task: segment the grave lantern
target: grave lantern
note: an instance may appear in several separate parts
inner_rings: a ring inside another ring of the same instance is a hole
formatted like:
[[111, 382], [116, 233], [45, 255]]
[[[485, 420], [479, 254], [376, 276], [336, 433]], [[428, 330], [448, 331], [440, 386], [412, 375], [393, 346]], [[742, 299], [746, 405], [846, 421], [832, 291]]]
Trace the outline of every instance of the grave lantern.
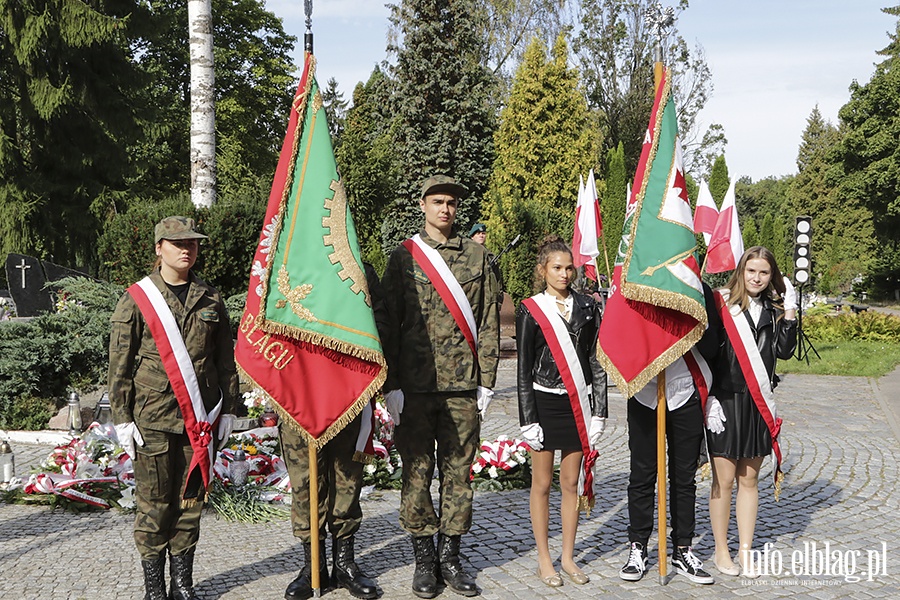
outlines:
[[0, 443], [0, 482], [7, 484], [12, 480], [15, 475], [14, 455], [9, 442], [5, 440]]
[[109, 400], [108, 392], [104, 392], [94, 409], [93, 420], [102, 425], [112, 422], [110, 401]]
[[229, 466], [229, 473], [232, 483], [236, 486], [240, 487], [246, 484], [250, 466], [243, 449], [236, 450], [233, 458]]
[[83, 429], [83, 424], [81, 414], [80, 398], [77, 393], [73, 391], [69, 396], [68, 405], [68, 414], [69, 434], [73, 436], [79, 435]]

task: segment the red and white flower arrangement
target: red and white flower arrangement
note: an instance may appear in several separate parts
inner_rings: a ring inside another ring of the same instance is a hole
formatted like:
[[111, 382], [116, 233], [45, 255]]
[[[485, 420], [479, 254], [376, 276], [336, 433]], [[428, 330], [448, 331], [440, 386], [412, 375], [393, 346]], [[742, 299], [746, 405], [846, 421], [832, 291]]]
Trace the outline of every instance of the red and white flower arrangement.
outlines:
[[[493, 441], [484, 441], [471, 469], [471, 480], [477, 489], [517, 489], [530, 485], [530, 448], [526, 442], [502, 435]], [[481, 481], [492, 482], [485, 485], [478, 485]]]

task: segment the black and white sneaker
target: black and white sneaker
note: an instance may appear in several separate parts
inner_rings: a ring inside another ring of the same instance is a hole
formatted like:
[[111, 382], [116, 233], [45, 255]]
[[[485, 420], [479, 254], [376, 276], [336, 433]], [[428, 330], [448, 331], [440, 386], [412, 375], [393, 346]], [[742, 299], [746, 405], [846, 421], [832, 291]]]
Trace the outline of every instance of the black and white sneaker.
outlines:
[[648, 556], [647, 549], [639, 542], [631, 542], [628, 560], [625, 566], [620, 570], [619, 575], [622, 580], [629, 581], [640, 581], [648, 569], [647, 560]]
[[681, 574], [688, 578], [692, 582], [700, 584], [710, 584], [714, 583], [714, 578], [702, 568], [702, 562], [694, 555], [690, 546], [679, 546], [675, 548], [672, 557], [672, 562], [675, 568], [676, 572]]

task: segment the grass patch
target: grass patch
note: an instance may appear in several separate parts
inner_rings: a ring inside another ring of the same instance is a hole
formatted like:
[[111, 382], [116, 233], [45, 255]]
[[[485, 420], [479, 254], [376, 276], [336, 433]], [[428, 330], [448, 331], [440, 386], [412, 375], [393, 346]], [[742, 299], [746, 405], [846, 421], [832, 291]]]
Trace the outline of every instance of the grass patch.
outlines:
[[853, 340], [837, 342], [822, 342], [813, 340], [813, 345], [821, 357], [817, 358], [814, 352], [809, 351], [809, 365], [803, 360], [792, 359], [778, 361], [776, 371], [783, 373], [876, 377], [880, 377], [892, 371], [900, 362], [900, 344], [886, 342]]

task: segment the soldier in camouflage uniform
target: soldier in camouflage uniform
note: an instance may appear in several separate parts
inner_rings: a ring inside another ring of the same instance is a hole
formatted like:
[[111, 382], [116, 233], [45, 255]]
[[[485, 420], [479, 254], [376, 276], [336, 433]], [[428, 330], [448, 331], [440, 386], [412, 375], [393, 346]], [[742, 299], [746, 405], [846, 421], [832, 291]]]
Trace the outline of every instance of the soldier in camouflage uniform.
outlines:
[[[378, 598], [378, 592], [374, 582], [361, 571], [354, 558], [354, 537], [360, 526], [362, 518], [360, 495], [363, 479], [363, 462], [357, 459], [357, 448], [363, 415], [360, 414], [317, 452], [319, 535], [319, 570], [320, 586], [325, 589], [329, 580], [325, 550], [326, 523], [332, 534], [332, 586], [345, 588], [355, 597], [365, 599]], [[294, 535], [302, 540], [304, 555], [304, 564], [298, 576], [289, 585], [285, 593], [285, 600], [302, 600], [313, 596], [311, 557], [309, 452], [306, 440], [296, 431], [282, 421], [280, 431], [282, 452], [290, 476], [292, 492], [291, 520]], [[380, 284], [376, 273], [370, 264], [364, 264], [372, 304], [377, 316], [383, 316]]]
[[[499, 262], [499, 257], [486, 249], [489, 264], [498, 283], [498, 303], [502, 308], [504, 293], [504, 284]], [[468, 235], [474, 241], [486, 247], [487, 227], [484, 223], [476, 223], [470, 230]]]
[[[111, 318], [110, 358], [108, 380], [110, 404], [120, 442], [132, 458], [134, 466], [136, 511], [134, 539], [142, 560], [147, 600], [194, 599], [192, 576], [194, 551], [199, 538], [199, 527], [204, 491], [199, 477], [193, 477], [187, 486], [187, 472], [193, 456], [193, 450], [186, 433], [183, 417], [153, 337], [141, 312], [130, 293], [124, 293]], [[193, 219], [182, 217], [168, 217], [155, 226], [157, 264], [149, 278], [160, 292], [176, 321], [195, 370], [205, 408], [209, 411], [222, 401], [218, 432], [220, 439], [227, 439], [233, 422], [233, 408], [238, 388], [229, 318], [219, 292], [198, 278], [190, 270], [197, 258], [199, 239], [207, 237], [196, 232]], [[167, 595], [164, 575], [165, 557], [168, 550], [170, 560], [171, 587]]]
[[[425, 180], [419, 205], [425, 215], [425, 227], [419, 232], [423, 242], [438, 252], [465, 294], [473, 312], [478, 339], [476, 357], [432, 281], [402, 244], [392, 253], [381, 284], [385, 294], [386, 327], [382, 339], [389, 370], [385, 397], [387, 406], [397, 424], [395, 438], [403, 463], [403, 475], [400, 514], [401, 526], [412, 535], [417, 563], [412, 588], [417, 597], [430, 598], [436, 595], [439, 576], [456, 592], [468, 596], [477, 594], [475, 583], [462, 569], [459, 559], [460, 536], [469, 530], [472, 519], [472, 492], [469, 479], [471, 465], [480, 443], [480, 423], [492, 395], [499, 353], [498, 283], [490, 267], [484, 247], [457, 233], [453, 227], [457, 204], [467, 190], [450, 177], [439, 175]], [[440, 476], [440, 509], [436, 512], [431, 499], [430, 487], [435, 467], [435, 442]], [[437, 558], [433, 535], [438, 533]]]

